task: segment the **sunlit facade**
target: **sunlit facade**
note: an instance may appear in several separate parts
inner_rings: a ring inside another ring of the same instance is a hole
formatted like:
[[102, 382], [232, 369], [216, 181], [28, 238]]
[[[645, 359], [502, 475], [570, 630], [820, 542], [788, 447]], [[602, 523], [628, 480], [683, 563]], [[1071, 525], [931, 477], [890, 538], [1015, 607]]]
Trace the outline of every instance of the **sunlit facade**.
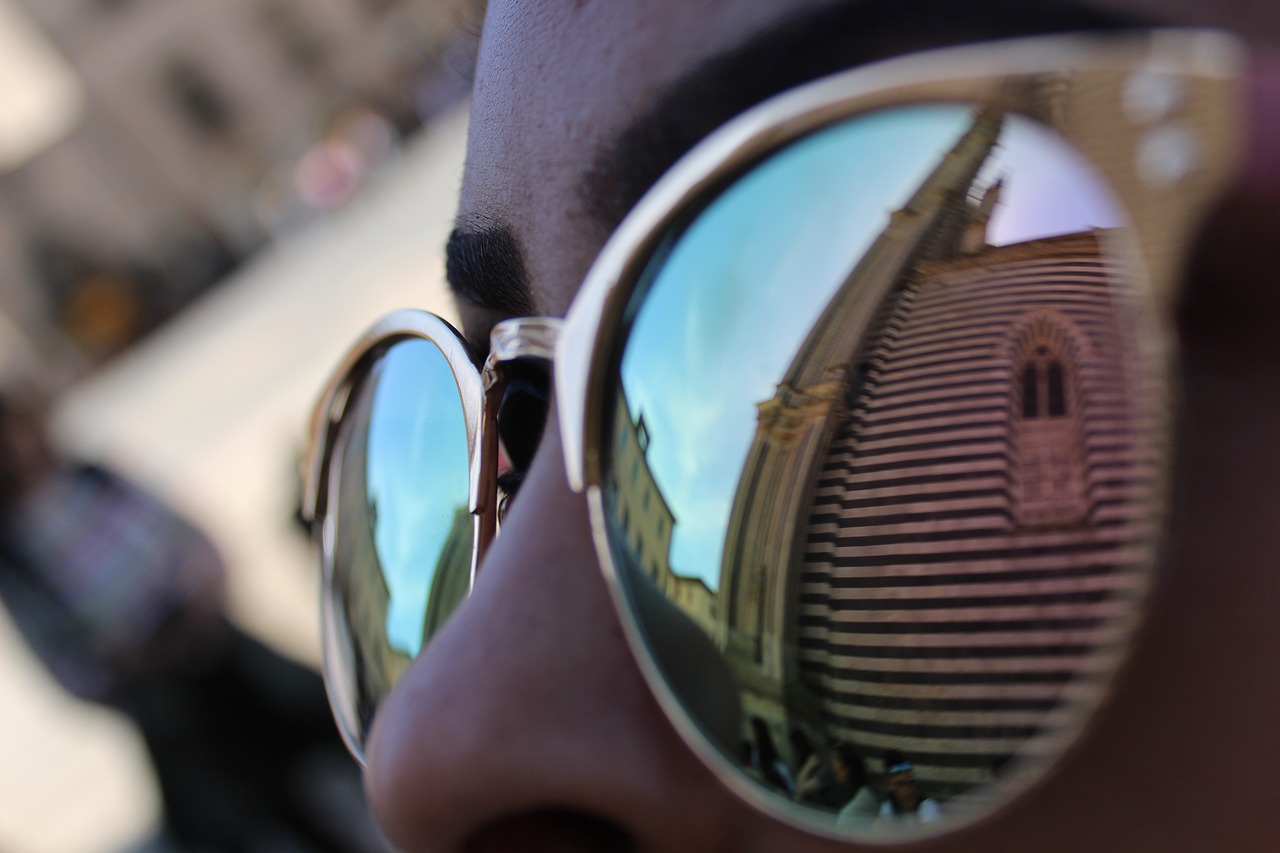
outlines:
[[614, 462], [607, 488], [620, 539], [627, 544], [627, 558], [633, 568], [646, 577], [670, 600], [678, 604], [682, 611], [708, 630], [715, 626], [715, 597], [702, 579], [673, 570], [671, 563], [672, 536], [677, 521], [652, 473], [647, 457], [650, 437], [642, 416], [632, 417], [625, 396], [619, 394], [614, 416]]
[[470, 590], [473, 535], [473, 517], [466, 506], [457, 509], [429, 587], [424, 616], [422, 641], [423, 647], [444, 624]]
[[[342, 504], [335, 516], [349, 522], [334, 529], [334, 565], [345, 567], [345, 583], [338, 584], [336, 592], [342, 596], [341, 606], [336, 609], [336, 617], [347, 621], [345, 634], [351, 638], [353, 648], [330, 650], [351, 655], [347, 663], [360, 687], [358, 696], [384, 696], [412, 658], [402, 650], [393, 648], [389, 642], [387, 626], [391, 595], [376, 539], [379, 511], [376, 501], [370, 502], [368, 482], [368, 409], [372, 404], [372, 395], [364, 394], [357, 403], [363, 410], [355, 433], [346, 444], [341, 461], [340, 488], [335, 496]], [[366, 722], [372, 719], [373, 707], [363, 707], [356, 710]]]

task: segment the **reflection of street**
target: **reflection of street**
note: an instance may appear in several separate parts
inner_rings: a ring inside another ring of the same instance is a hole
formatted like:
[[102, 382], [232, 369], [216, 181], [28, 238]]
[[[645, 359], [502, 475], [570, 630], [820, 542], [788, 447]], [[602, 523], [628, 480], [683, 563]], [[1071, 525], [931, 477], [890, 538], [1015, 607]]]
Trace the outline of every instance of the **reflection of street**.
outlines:
[[[291, 521], [297, 498], [296, 465], [309, 408], [327, 372], [358, 333], [379, 314], [408, 304], [452, 315], [440, 276], [441, 252], [454, 210], [465, 116], [458, 114], [441, 120], [351, 206], [253, 262], [154, 337], [71, 393], [58, 416], [62, 441], [82, 454], [106, 460], [174, 503], [212, 535], [229, 560], [233, 611], [243, 625], [294, 656], [312, 663], [318, 660], [316, 579], [310, 548]], [[0, 637], [0, 677], [8, 686], [0, 700], [0, 790], [0, 849], [41, 853], [91, 853], [118, 849], [145, 833], [156, 812], [155, 795], [132, 734], [117, 719], [64, 698], [31, 663], [4, 621]]]

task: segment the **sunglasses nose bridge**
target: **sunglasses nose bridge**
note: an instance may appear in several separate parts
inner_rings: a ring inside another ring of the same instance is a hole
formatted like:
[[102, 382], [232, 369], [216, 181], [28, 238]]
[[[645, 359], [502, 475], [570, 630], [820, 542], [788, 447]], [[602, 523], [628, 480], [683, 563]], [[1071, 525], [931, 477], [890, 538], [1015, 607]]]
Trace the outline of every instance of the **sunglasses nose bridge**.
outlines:
[[555, 348], [563, 323], [560, 319], [549, 317], [515, 317], [496, 323], [491, 332], [491, 349], [486, 365], [492, 364], [496, 366], [503, 362], [527, 358], [553, 361]]
[[500, 454], [498, 418], [508, 380], [507, 365], [517, 361], [532, 360], [551, 364], [562, 323], [559, 319], [547, 317], [516, 317], [497, 323], [491, 331], [490, 352], [481, 371], [482, 400], [478, 439], [471, 461], [471, 511], [476, 519], [476, 530], [473, 575], [497, 532], [500, 515], [497, 497]]

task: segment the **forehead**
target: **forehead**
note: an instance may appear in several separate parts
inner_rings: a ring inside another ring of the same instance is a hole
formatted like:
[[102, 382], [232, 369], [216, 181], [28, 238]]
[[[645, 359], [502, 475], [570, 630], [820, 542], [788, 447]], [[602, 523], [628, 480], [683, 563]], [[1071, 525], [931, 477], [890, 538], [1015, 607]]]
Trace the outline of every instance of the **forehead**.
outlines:
[[[701, 62], [789, 19], [821, 8], [874, 3], [878, 0], [789, 0], [633, 0], [623, 3], [594, 0], [490, 0], [476, 80], [459, 222], [465, 228], [497, 221], [508, 227], [520, 250], [536, 306], [541, 313], [563, 315], [609, 229], [588, 213], [581, 190], [584, 173], [597, 155], [663, 92]], [[1280, 41], [1280, 17], [1265, 11], [1266, 0], [1242, 0], [1229, 4], [1208, 4], [1198, 0], [1091, 0], [1087, 6], [1158, 23], [1224, 26], [1263, 40]], [[889, 53], [912, 50], [910, 15], [899, 14], [895, 25], [885, 33], [882, 48]], [[974, 4], [972, 30], [979, 38], [993, 4]], [[907, 12], [918, 0], [899, 0], [898, 8]], [[1040, 5], [1039, 0], [1024, 0], [1025, 8]]]
[[[579, 188], [583, 173], [595, 154], [661, 91], [707, 54], [709, 45], [727, 45], [765, 27], [780, 12], [776, 0], [607, 2], [536, 2], [499, 0], [489, 3], [474, 94], [459, 224], [502, 222], [510, 227], [520, 246], [539, 311], [562, 315], [606, 233], [585, 211]], [[793, 5], [819, 6], [820, 1]]]

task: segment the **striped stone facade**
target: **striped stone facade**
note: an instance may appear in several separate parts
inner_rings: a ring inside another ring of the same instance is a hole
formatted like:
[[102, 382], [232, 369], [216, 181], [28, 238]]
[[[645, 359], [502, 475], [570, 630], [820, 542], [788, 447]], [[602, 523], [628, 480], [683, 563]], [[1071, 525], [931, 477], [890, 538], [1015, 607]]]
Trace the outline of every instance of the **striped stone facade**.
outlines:
[[798, 611], [799, 680], [821, 701], [828, 736], [855, 744], [873, 768], [885, 750], [898, 747], [914, 760], [918, 779], [943, 796], [990, 779], [993, 768], [1070, 721], [1073, 705], [1092, 700], [1120, 642], [1131, 591], [1140, 588], [1149, 557], [1150, 444], [1137, 441], [1147, 430], [1137, 419], [1125, 305], [1115, 302], [1125, 283], [1099, 250], [1099, 235], [1086, 231], [917, 264], [867, 352], [861, 381], [835, 431], [818, 476], [805, 542]]
[[[951, 814], [981, 806], [993, 778], [1055, 753], [1101, 698], [1129, 638], [1153, 560], [1164, 412], [1152, 336], [1142, 334], [1140, 283], [1122, 213], [1111, 214], [1104, 187], [1090, 187], [1072, 202], [1038, 182], [1047, 172], [1089, 181], [1087, 170], [1051, 171], [1070, 159], [1043, 136], [1027, 135], [1027, 119], [978, 109], [923, 175], [846, 268], [810, 326], [772, 331], [789, 337], [785, 369], [767, 368], [773, 395], [754, 401], [754, 426], [728, 510], [718, 576], [689, 601], [679, 591], [695, 582], [670, 569], [670, 530], [688, 510], [675, 499], [660, 540], [636, 522], [636, 502], [669, 481], [648, 471], [646, 432], [619, 390], [604, 494], [617, 564], [666, 681], [706, 733], [757, 772], [759, 756], [775, 752], [797, 777], [811, 749], [821, 764], [837, 753], [862, 759], [875, 794], [885, 796], [885, 755], [905, 754], [925, 795], [940, 799]], [[723, 666], [726, 678], [680, 681], [680, 674]], [[785, 783], [761, 773], [761, 783], [786, 796], [806, 796]], [[716, 663], [692, 665], [709, 638]]]
[[911, 760], [923, 791], [944, 801], [988, 783], [1010, 760], [1052, 754], [1101, 696], [1124, 648], [1153, 559], [1161, 408], [1135, 310], [1138, 299], [1124, 228], [1071, 227], [1051, 236], [992, 245], [988, 230], [1003, 193], [1023, 186], [1017, 173], [984, 184], [978, 176], [1001, 142], [1005, 118], [980, 112], [858, 260], [781, 375], [774, 398], [759, 402], [756, 435], [745, 459], [730, 518], [718, 591], [716, 640], [738, 681], [743, 721], [762, 720], [779, 743], [798, 731], [827, 751], [842, 742], [854, 748], [880, 787], [886, 751], [899, 750]]
[[383, 698], [412, 659], [403, 651], [393, 648], [388, 640], [386, 624], [391, 595], [376, 543], [378, 507], [376, 502], [370, 503], [367, 481], [368, 463], [367, 455], [369, 414], [373, 401], [370, 383], [355, 401], [352, 426], [344, 432], [337, 493], [328, 498], [340, 503], [333, 535], [333, 563], [338, 575], [331, 588], [337, 602], [330, 615], [337, 623], [326, 635], [326, 654], [338, 656], [337, 664], [352, 676], [354, 683], [351, 697], [360, 725], [366, 727], [371, 724], [375, 708], [369, 697]]

